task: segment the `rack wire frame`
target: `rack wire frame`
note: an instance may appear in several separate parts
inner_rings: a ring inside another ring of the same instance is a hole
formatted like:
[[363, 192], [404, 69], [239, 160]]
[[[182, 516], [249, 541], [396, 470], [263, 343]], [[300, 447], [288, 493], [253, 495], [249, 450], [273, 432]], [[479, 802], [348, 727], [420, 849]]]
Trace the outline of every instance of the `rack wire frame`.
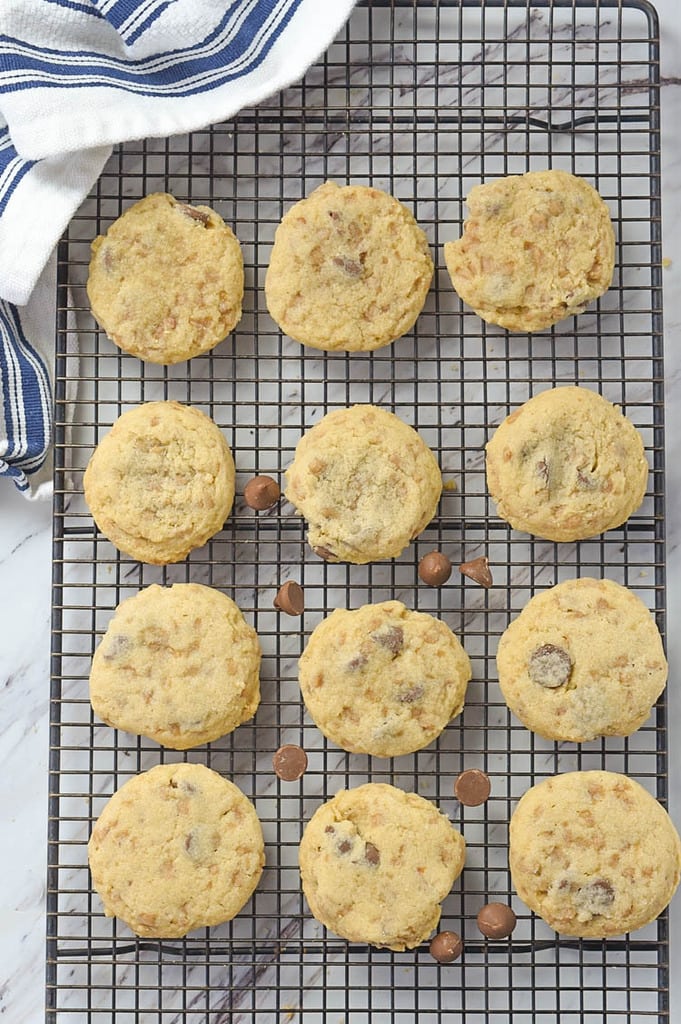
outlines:
[[[534, 593], [575, 575], [605, 575], [636, 590], [665, 631], [664, 469], [658, 23], [646, 0], [481, 0], [372, 0], [359, 5], [325, 57], [297, 84], [233, 121], [182, 137], [119, 146], [59, 246], [55, 428], [54, 556], [48, 847], [46, 1016], [50, 1024], [91, 1022], [363, 1021], [464, 1020], [468, 1023], [669, 1021], [669, 957], [667, 915], [632, 936], [609, 942], [561, 940], [515, 898], [507, 868], [507, 824], [515, 802], [529, 785], [558, 771], [604, 767], [632, 775], [664, 803], [667, 795], [667, 735], [664, 697], [636, 735], [579, 745], [549, 743], [529, 733], [509, 714], [497, 687], [494, 658], [498, 636]], [[233, 922], [171, 942], [136, 939], [121, 922], [105, 918], [88, 876], [86, 846], [92, 824], [112, 792], [137, 771], [181, 759], [205, 763], [234, 780], [255, 802], [266, 837], [267, 869], [253, 899]], [[438, 270], [425, 308], [409, 335], [371, 354], [328, 354], [306, 349], [282, 335], [266, 312], [262, 287], [275, 227], [286, 208], [328, 178], [383, 187], [408, 205], [428, 234]], [[206, 582], [233, 596], [257, 630], [263, 647], [262, 702], [254, 720], [226, 738], [182, 754], [104, 726], [91, 715], [87, 685], [90, 660], [117, 603], [149, 583]], [[311, 919], [300, 890], [296, 854], [303, 826], [322, 799], [366, 781], [387, 781], [435, 800], [467, 838], [467, 867], [443, 905], [442, 926], [463, 934], [463, 960], [439, 966], [424, 946], [403, 954], [346, 944]], [[561, 167], [590, 179], [610, 206], [618, 241], [614, 285], [588, 312], [529, 338], [486, 325], [457, 300], [443, 267], [442, 243], [460, 235], [469, 188], [482, 180], [548, 166]], [[156, 189], [215, 206], [242, 242], [246, 267], [245, 315], [233, 334], [211, 353], [171, 368], [151, 367], [118, 351], [96, 327], [84, 292], [90, 241], [133, 201]], [[388, 761], [344, 753], [328, 743], [305, 715], [297, 686], [296, 661], [313, 627], [334, 608], [394, 598], [442, 617], [462, 639], [475, 670], [464, 711], [427, 750]], [[437, 454], [447, 483], [437, 517], [401, 558], [367, 566], [321, 564], [306, 546], [304, 524], [286, 502], [268, 513], [254, 513], [242, 503], [243, 484], [256, 472], [281, 477], [301, 434], [328, 410], [358, 402], [381, 404], [414, 425]], [[588, 541], [558, 545], [516, 533], [497, 518], [484, 484], [484, 443], [503, 417], [537, 391], [568, 382], [591, 387], [622, 406], [644, 437], [652, 474], [644, 505], [623, 527]], [[215, 419], [231, 445], [237, 465], [237, 502], [224, 530], [181, 564], [160, 569], [122, 557], [97, 531], [82, 500], [82, 471], [96, 443], [125, 408], [160, 397], [196, 404]], [[486, 553], [495, 585], [484, 591], [457, 573], [439, 590], [418, 580], [417, 559], [435, 547], [459, 562]], [[510, 940], [489, 943], [474, 927], [478, 908], [490, 899], [512, 902], [520, 923]], [[452, 796], [455, 777], [469, 767], [481, 767], [492, 777], [492, 798], [481, 808], [462, 808]], [[300, 743], [308, 752], [310, 768], [299, 783], [282, 783], [272, 772], [271, 755], [284, 742]], [[271, 606], [277, 586], [288, 577], [302, 582], [307, 606], [300, 620], [285, 617]]]

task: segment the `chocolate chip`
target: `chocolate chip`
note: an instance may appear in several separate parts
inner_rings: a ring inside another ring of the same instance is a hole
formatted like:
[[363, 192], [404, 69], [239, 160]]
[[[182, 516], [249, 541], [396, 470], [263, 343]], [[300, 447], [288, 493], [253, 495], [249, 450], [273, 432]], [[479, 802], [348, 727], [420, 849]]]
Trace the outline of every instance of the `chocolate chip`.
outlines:
[[350, 671], [357, 671], [365, 667], [368, 662], [367, 657], [363, 654], [359, 653], [350, 660], [347, 665], [347, 669]]
[[301, 586], [295, 581], [289, 580], [281, 586], [277, 594], [273, 603], [275, 608], [291, 616], [297, 616], [302, 614], [304, 610], [304, 595]]
[[272, 478], [265, 475], [258, 475], [247, 482], [244, 491], [244, 500], [249, 507], [255, 510], [262, 511], [274, 507], [282, 494], [278, 483]]
[[425, 690], [423, 685], [415, 685], [405, 692], [398, 695], [397, 700], [401, 703], [410, 704], [418, 701], [423, 697]]
[[323, 560], [333, 562], [337, 561], [337, 557], [334, 552], [327, 548], [322, 546], [316, 546], [311, 549]]
[[491, 789], [490, 780], [486, 773], [478, 769], [468, 769], [460, 774], [455, 782], [454, 793], [459, 802], [465, 806], [478, 806], [484, 803], [489, 797]]
[[426, 554], [420, 559], [418, 567], [418, 574], [422, 581], [431, 586], [440, 586], [447, 582], [450, 577], [452, 570], [452, 564], [449, 558], [441, 552], [435, 550]]
[[380, 853], [378, 849], [374, 844], [367, 842], [365, 846], [365, 858], [370, 865], [377, 866], [380, 864]]
[[509, 905], [498, 903], [489, 903], [480, 910], [477, 916], [477, 925], [482, 934], [491, 939], [502, 939], [510, 936], [516, 925], [516, 915]]
[[361, 260], [356, 260], [343, 256], [335, 256], [333, 260], [334, 265], [340, 268], [348, 277], [355, 278], [360, 278], [364, 270]]
[[584, 490], [593, 490], [597, 485], [597, 481], [591, 474], [583, 472], [582, 470], [577, 470], [577, 482], [579, 487]]
[[284, 781], [295, 781], [301, 778], [308, 766], [308, 759], [305, 751], [297, 745], [288, 744], [280, 747], [273, 756], [273, 768], [277, 776]]
[[334, 826], [330, 825], [327, 825], [324, 830], [326, 834], [334, 834], [335, 830]]
[[487, 589], [493, 585], [493, 580], [491, 572], [489, 568], [489, 562], [487, 556], [481, 556], [477, 558], [463, 563], [459, 567], [459, 571], [465, 576]]
[[600, 914], [613, 904], [615, 897], [615, 891], [610, 882], [603, 878], [598, 878], [579, 888], [572, 898], [575, 904], [588, 910], [593, 914]]
[[450, 963], [459, 958], [463, 951], [463, 945], [461, 937], [457, 933], [450, 931], [442, 931], [435, 936], [431, 941], [429, 951], [433, 958], [440, 963]]
[[404, 640], [403, 629], [398, 626], [391, 626], [377, 631], [372, 634], [373, 641], [396, 655], [402, 650]]
[[548, 462], [543, 457], [537, 464], [535, 468], [536, 475], [540, 478], [541, 485], [548, 488], [550, 471]]
[[198, 836], [195, 830], [191, 830], [185, 837], [184, 844], [185, 850], [190, 858], [197, 861], [200, 857], [200, 845]]
[[342, 839], [338, 844], [338, 852], [343, 855], [348, 853], [352, 849], [352, 845], [351, 841], [347, 839]]
[[183, 214], [192, 219], [203, 224], [206, 228], [210, 223], [210, 217], [204, 212], [188, 204], [178, 204], [178, 207]]
[[528, 666], [528, 673], [533, 682], [547, 688], [556, 688], [565, 684], [569, 679], [572, 669], [572, 660], [568, 652], [561, 647], [553, 644], [544, 644], [534, 650], [529, 657]]

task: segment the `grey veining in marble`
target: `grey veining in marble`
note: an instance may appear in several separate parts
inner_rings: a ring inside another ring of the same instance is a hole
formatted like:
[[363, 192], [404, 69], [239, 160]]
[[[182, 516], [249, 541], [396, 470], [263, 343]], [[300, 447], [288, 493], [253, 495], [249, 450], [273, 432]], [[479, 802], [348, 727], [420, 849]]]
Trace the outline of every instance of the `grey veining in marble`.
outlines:
[[[49, 672], [50, 509], [43, 505], [29, 505], [6, 486], [0, 492], [0, 620], [3, 624], [3, 653], [0, 676], [3, 698], [3, 723], [0, 756], [5, 782], [2, 793], [2, 819], [5, 826], [5, 870], [2, 875], [3, 925], [0, 935], [3, 963], [0, 1009], [11, 1024], [33, 1024], [43, 1018], [43, 974]], [[243, 409], [235, 419], [230, 408], [217, 408], [216, 417], [236, 451], [243, 453], [238, 479], [239, 491], [254, 468], [277, 475], [283, 471], [303, 426], [317, 418], [325, 401], [332, 406], [352, 401], [393, 402], [407, 410], [413, 407], [414, 384], [407, 375], [394, 389], [391, 380], [393, 369], [387, 360], [358, 357], [348, 386], [346, 360], [305, 359], [303, 380], [299, 346], [285, 341], [285, 373], [294, 384], [281, 390], [279, 380], [267, 372], [277, 363], [266, 358], [276, 352], [277, 339], [270, 321], [258, 309], [268, 250], [279, 213], [276, 189], [269, 196], [263, 183], [256, 202], [248, 191], [255, 169], [255, 152], [243, 155], [244, 192], [230, 203], [224, 198], [221, 212], [246, 222], [257, 205], [258, 227], [241, 237], [250, 265], [245, 316], [235, 343], [240, 356], [239, 371], [244, 400], [257, 394], [263, 404], [257, 425]], [[282, 1020], [297, 1011], [301, 981], [306, 990], [305, 1009], [311, 1016], [324, 1005], [330, 1010], [337, 1007], [337, 1020], [343, 1019], [343, 990], [348, 982], [348, 968], [331, 953], [325, 962], [312, 950], [299, 970], [297, 956], [286, 957], [286, 941], [295, 952], [301, 933], [312, 940], [323, 931], [312, 919], [293, 916], [281, 931], [266, 919], [277, 911], [274, 871], [268, 872], [257, 898], [261, 942], [272, 939], [272, 951], [231, 963], [225, 954], [214, 954], [209, 968], [198, 966], [185, 973], [168, 958], [164, 970], [164, 1023], [203, 1020], [186, 1012], [201, 1007], [216, 1014], [210, 1021], [249, 1021], [257, 1008], [259, 1021]], [[427, 380], [439, 363], [427, 360], [429, 337], [434, 337], [438, 316], [455, 317], [456, 301], [448, 291], [438, 247], [449, 229], [434, 220], [458, 222], [463, 212], [461, 197], [448, 190], [447, 168], [458, 174], [456, 145], [441, 147], [438, 203], [428, 191], [432, 143], [425, 131], [419, 138], [424, 148], [418, 157], [424, 185], [414, 177], [411, 155], [412, 139], [407, 131], [392, 162], [387, 150], [386, 131], [376, 132], [376, 146], [370, 153], [358, 132], [347, 147], [340, 128], [336, 140], [328, 130], [306, 136], [310, 152], [301, 153], [293, 118], [289, 129], [293, 140], [291, 156], [278, 152], [279, 136], [263, 137], [258, 159], [277, 173], [280, 167], [287, 177], [286, 197], [293, 200], [322, 180], [323, 174], [360, 177], [373, 169], [378, 186], [391, 187], [399, 195], [413, 198], [417, 215], [428, 231], [439, 264], [438, 308], [432, 295], [423, 315], [425, 349], [418, 395], [427, 396]], [[63, 698], [69, 703], [69, 726], [63, 730], [62, 742], [73, 746], [68, 762], [76, 780], [63, 812], [73, 811], [73, 820], [62, 824], [62, 838], [75, 840], [61, 881], [61, 935], [76, 948], [83, 939], [80, 911], [89, 898], [84, 856], [88, 813], [98, 813], [112, 787], [112, 772], [134, 771], [158, 763], [158, 751], [152, 745], [123, 740], [123, 752], [113, 755], [105, 726], [90, 731], [90, 715], [82, 682], [93, 647], [89, 629], [89, 589], [92, 578], [89, 566], [70, 566], [70, 621], [78, 630], [67, 642], [64, 669]], [[678, 407], [681, 403], [681, 365], [676, 340], [681, 322], [681, 240], [681, 191], [678, 186], [681, 146], [671, 113], [678, 102], [678, 54], [681, 43], [681, 14], [673, 0], [661, 0], [663, 85], [663, 199], [664, 255], [670, 262], [664, 273], [667, 418], [668, 567], [669, 595], [668, 643], [672, 682], [681, 665], [681, 606], [678, 509], [681, 498], [681, 457]], [[303, 623], [289, 624], [277, 652], [275, 638], [279, 625], [276, 613], [269, 610], [280, 576], [268, 570], [253, 577], [253, 553], [244, 541], [242, 559], [236, 558], [234, 568], [212, 569], [197, 562], [192, 565], [191, 578], [226, 586], [250, 616], [257, 611], [267, 659], [263, 679], [263, 703], [254, 725], [243, 727], [239, 741], [214, 755], [213, 765], [232, 775], [247, 791], [258, 750], [271, 747], [276, 710], [271, 688], [276, 684], [284, 701], [284, 738], [296, 743], [300, 738], [295, 665], [304, 631], [309, 632], [324, 612], [319, 584], [322, 570], [307, 563], [305, 584], [309, 598]], [[437, 444], [442, 425], [466, 442], [465, 465], [459, 461], [458, 441], [443, 455], [444, 478], [459, 481], [464, 468], [471, 493], [467, 510], [485, 516], [484, 479], [481, 451], [488, 427], [482, 418], [459, 427], [462, 405], [473, 411], [480, 398], [476, 380], [458, 383], [456, 370], [460, 356], [472, 367], [479, 338], [469, 337], [461, 354], [453, 350], [450, 381], [455, 398], [439, 409], [425, 405], [420, 413], [419, 428], [430, 443]], [[347, 757], [338, 751], [325, 754], [309, 723], [304, 730], [304, 745], [309, 749], [311, 770], [306, 779], [302, 803], [295, 788], [277, 800], [276, 781], [261, 779], [256, 801], [269, 847], [273, 849], [279, 834], [278, 812], [284, 811], [296, 825], [281, 853], [281, 872], [287, 889], [280, 910], [296, 915], [300, 907], [294, 846], [301, 812], [307, 816], [316, 805], [316, 794], [321, 791], [321, 768], [333, 773], [340, 785], [348, 781]], [[489, 376], [487, 398], [490, 422], [497, 422], [506, 412], [508, 403], [527, 398], [527, 378], [531, 371], [536, 384], [570, 378], [570, 364], [551, 364], [551, 342], [539, 339], [531, 352], [520, 344], [515, 354], [516, 378], [507, 386], [503, 332], [492, 330], [487, 334]], [[437, 95], [440, 103], [457, 102], [459, 83], [463, 80], [471, 105], [480, 101], [479, 48], [471, 44], [461, 50], [442, 46], [439, 59], [453, 61], [462, 55], [463, 66], [451, 65], [435, 82], [432, 69], [421, 68], [417, 82], [403, 57], [413, 55], [409, 47], [401, 51], [397, 79], [400, 97], [395, 113], [409, 111], [415, 85], [423, 103]], [[167, 395], [207, 406], [211, 399], [211, 385], [207, 377], [207, 363], [193, 370], [190, 384], [176, 376], [149, 369], [142, 384], [133, 360], [120, 363], [112, 347], [110, 360], [99, 360], [98, 374], [116, 376], [121, 365], [125, 380], [122, 393], [124, 403], [131, 404]], [[406, 560], [394, 568], [377, 566], [352, 572], [352, 587], [348, 589], [345, 567], [330, 567], [328, 600], [362, 600], [371, 585], [374, 598], [394, 596], [407, 600], [414, 594], [412, 565]], [[470, 891], [454, 890], [446, 912], [453, 923], [461, 909], [470, 915], [481, 902], [476, 890], [484, 860], [482, 846], [505, 832], [504, 806], [490, 803], [486, 811], [469, 815], [463, 825], [469, 843]], [[112, 550], [104, 542], [99, 545], [95, 587], [98, 609], [95, 626], [97, 634], [103, 632], [114, 604], [114, 592], [124, 597], [142, 585], [164, 577], [162, 571], [146, 567], [143, 572], [117, 573]], [[464, 610], [447, 606], [444, 610], [447, 622], [463, 634], [478, 667], [485, 662], [484, 640], [474, 634], [484, 612], [490, 623], [503, 629], [505, 610], [493, 590], [487, 596], [470, 590]], [[157, 1019], [159, 970], [156, 955], [150, 951], [141, 967], [118, 968], [117, 1007], [121, 1020], [128, 1024], [137, 996], [128, 988], [132, 983], [147, 986], [139, 1004], [144, 1011], [140, 1021]], [[469, 149], [485, 147], [487, 175], [526, 170], [527, 137], [521, 132], [510, 140], [506, 159], [501, 134], [492, 128], [464, 140]], [[95, 437], [92, 409], [94, 362], [88, 358], [88, 338], [84, 337], [83, 379], [75, 416], [82, 424], [75, 436], [74, 464], [76, 484]], [[536, 91], [532, 99], [539, 110], [549, 94], [554, 107], [566, 107], [573, 99], [557, 69], [555, 81], [542, 80], [541, 60], [546, 51], [540, 14], [531, 14], [532, 45], [526, 57], [535, 62]], [[513, 611], [520, 609], [534, 586], [553, 583], [555, 571], [550, 556], [551, 547], [527, 543], [526, 561], [539, 560], [540, 568], [517, 566], [512, 582]], [[631, 545], [626, 555], [609, 546], [609, 576], [626, 581], [650, 601], [652, 580], [646, 562], [650, 545]], [[425, 1013], [437, 1003], [427, 991], [428, 962], [407, 960], [400, 967], [396, 1006], [405, 1022], [414, 1012], [415, 992], [421, 983], [418, 1006]], [[499, 706], [486, 707], [483, 679], [474, 681], [465, 724], [471, 753], [466, 755], [466, 766], [476, 763], [474, 749], [484, 724], [503, 726], [505, 714]], [[565, 750], [558, 761], [552, 745], [514, 735], [514, 750], [523, 765], [530, 757], [538, 774], [574, 767], [574, 754]], [[489, 971], [503, 971], [503, 955], [491, 956], [488, 969], [481, 958], [471, 954], [466, 963], [468, 991], [465, 1003], [467, 1024], [483, 1019], [476, 991], [483, 992]], [[197, 175], [191, 186], [193, 200], [211, 199], [210, 168], [216, 176], [230, 176], [228, 143], [217, 165], [201, 154], [206, 137], [199, 135], [195, 141], [191, 163]], [[505, 103], [510, 110], [525, 103], [526, 66], [508, 68], [509, 93], [494, 92], [494, 80], [487, 83], [488, 102]], [[92, 1010], [101, 1009], [101, 1021], [109, 1019], [111, 965], [104, 959], [92, 967]], [[292, 520], [282, 550], [283, 574], [295, 576], [300, 562], [302, 531], [292, 509], [284, 507], [284, 514]], [[381, 93], [369, 93], [365, 70], [355, 66], [349, 77], [359, 125], [371, 106], [381, 107]], [[627, 269], [632, 274], [639, 254], [643, 263], [649, 248], [636, 232], [635, 224], [626, 219], [621, 223], [620, 241], [627, 243]], [[418, 786], [422, 795], [437, 797], [456, 822], [462, 820], [453, 800], [443, 796], [448, 780], [425, 775]], [[98, 382], [97, 423], [106, 428], [116, 414], [117, 390]], [[81, 259], [87, 260], [87, 245], [94, 231], [95, 206], [87, 203], [72, 228], [72, 237], [82, 237]], [[431, 763], [426, 754], [400, 760], [398, 779], [409, 789]], [[587, 312], [580, 321], [580, 358], [586, 364], [590, 350], [597, 356], [595, 313]], [[575, 106], [588, 112], [594, 96], [593, 65], [585, 60], [578, 70], [584, 81], [575, 96]], [[650, 385], [645, 379], [628, 384], [625, 395], [634, 415], [643, 416]], [[134, 155], [126, 157], [123, 193], [127, 198], [140, 194], [139, 161]], [[78, 1024], [84, 1020], [82, 994], [76, 987], [69, 1002], [65, 996], [60, 1022]], [[143, 181], [143, 191], [164, 187], [188, 190], [181, 163], [175, 179], [166, 183], [159, 161], [159, 172]], [[339, 90], [337, 101], [344, 102], [347, 73], [340, 64], [330, 73], [328, 100], [333, 105], [335, 87]], [[379, 954], [370, 959], [369, 981], [379, 993], [386, 985], [387, 969]], [[589, 142], [576, 142], [577, 168], [589, 178], [595, 170]], [[679, 899], [672, 905], [672, 947], [677, 963], [681, 946], [681, 908]], [[681, 728], [681, 706], [675, 686], [670, 687], [669, 737]], [[102, 186], [113, 191], [99, 206], [103, 219], [112, 219], [121, 207], [112, 180]], [[597, 84], [601, 103], [608, 103], [618, 71], [614, 64]], [[392, 52], [387, 44], [374, 50], [375, 74], [387, 76]], [[635, 109], [642, 97], [640, 79], [634, 75], [624, 90], [625, 103]], [[101, 919], [93, 926], [103, 946], [114, 933], [124, 937], [125, 930]], [[618, 140], [601, 138], [602, 168], [614, 166]], [[454, 489], [443, 498], [443, 515], [456, 519], [462, 496]], [[580, 1006], [577, 988], [568, 987], [561, 995], [561, 1011], [566, 1014]], [[608, 766], [617, 769], [623, 765], [621, 740], [608, 741]], [[551, 154], [557, 166], [569, 151], [569, 140], [553, 135]], [[589, 34], [588, 18], [584, 28], [578, 29], [576, 49], [567, 34], [561, 46], [566, 59], [579, 54], [579, 36]], [[493, 62], [502, 58], [504, 49], [492, 46], [485, 54], [490, 77], [504, 72]], [[530, 1019], [527, 993], [519, 995], [514, 1005], [516, 1024]], [[468, 188], [479, 179], [480, 162], [471, 156], [464, 170], [464, 183]], [[483, 550], [484, 531], [471, 531], [465, 550], [472, 557]], [[505, 771], [506, 751], [500, 748], [488, 751], [490, 771]], [[70, 508], [71, 522], [88, 526], [87, 512], [76, 495]], [[537, 151], [531, 166], [543, 166], [547, 136], [542, 133], [530, 139]], [[60, 969], [59, 982], [67, 987], [70, 979], [82, 977], [79, 965], [64, 964]], [[85, 309], [82, 266], [73, 279], [75, 303]], [[613, 400], [621, 399], [621, 383], [617, 377], [604, 381], [603, 390]], [[357, 758], [352, 761], [352, 783], [357, 783], [368, 768], [368, 759]], [[438, 594], [419, 591], [420, 608], [438, 610]], [[600, 763], [600, 745], [586, 745], [583, 766]], [[86, 794], [76, 778], [79, 767], [84, 773], [93, 770], [94, 788]], [[681, 1013], [681, 990], [672, 971], [672, 1012]], [[436, 52], [434, 26], [423, 23], [423, 44]], [[671, 780], [680, 774], [678, 745], [671, 741]], [[676, 821], [681, 822], [681, 800], [672, 784], [670, 798]], [[574, 344], [574, 326], [566, 323], [557, 332], [569, 346]], [[367, 955], [354, 952], [349, 959], [361, 978]], [[449, 993], [453, 1021], [463, 1006], [458, 993]], [[166, 580], [186, 579], [184, 566], [169, 569]], [[234, 934], [248, 939], [250, 922], [236, 922]], [[321, 78], [313, 70], [307, 102], [315, 102], [314, 81], [321, 87]], [[620, 340], [602, 339], [601, 343], [617, 358]], [[602, 301], [605, 316], [618, 305], [613, 294]], [[525, 782], [520, 778], [510, 782], [512, 796], [521, 794]], [[649, 758], [645, 737], [641, 742], [641, 764], [644, 771]], [[574, 554], [566, 545], [564, 573], [569, 573]], [[598, 381], [596, 362], [582, 382]], [[603, 191], [612, 197], [612, 182], [604, 172]], [[400, 13], [396, 25], [397, 33], [410, 29]], [[89, 317], [79, 312], [79, 326], [88, 331]], [[368, 1019], [360, 1002], [356, 1006], [356, 1020]], [[535, 934], [543, 939], [551, 936], [539, 923]], [[238, 501], [235, 514], [237, 518], [249, 515]], [[636, 308], [637, 294], [625, 291], [625, 296]], [[603, 30], [604, 41], [617, 30], [611, 25]], [[635, 197], [639, 185], [631, 181], [628, 194]], [[452, 778], [456, 773], [456, 749], [452, 749]], [[492, 358], [496, 346], [500, 357], [496, 371]], [[205, 760], [204, 751], [191, 753], [192, 759]], [[184, 977], [193, 987], [184, 992], [180, 986]], [[259, 361], [251, 338], [257, 331]], [[411, 341], [404, 341], [402, 351], [411, 354]], [[536, 1008], [542, 1010], [542, 993], [536, 994]], [[216, 930], [216, 938], [230, 933], [228, 928]], [[282, 990], [278, 996], [272, 992], [275, 979]], [[73, 541], [71, 553], [84, 549]], [[377, 996], [372, 1003], [377, 1012], [381, 1005]], [[157, 143], [159, 155], [164, 152], [164, 143]], [[640, 184], [640, 195], [646, 194], [644, 182]], [[522, 925], [518, 938], [527, 937]], [[216, 194], [222, 195], [220, 184], [215, 185]], [[515, 557], [522, 562], [520, 545]], [[526, 32], [523, 24], [515, 35]], [[605, 47], [600, 58], [609, 57]], [[258, 466], [250, 464], [257, 454]], [[619, 962], [613, 953], [610, 964]]]

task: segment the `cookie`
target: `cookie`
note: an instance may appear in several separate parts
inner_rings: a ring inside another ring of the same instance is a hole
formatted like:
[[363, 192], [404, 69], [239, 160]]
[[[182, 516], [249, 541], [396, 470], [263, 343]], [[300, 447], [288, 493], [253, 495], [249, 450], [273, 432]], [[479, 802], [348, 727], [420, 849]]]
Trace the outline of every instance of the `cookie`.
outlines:
[[190, 583], [164, 587], [152, 585], [120, 603], [94, 656], [90, 676], [90, 702], [99, 719], [116, 728], [147, 737], [178, 751], [209, 742], [227, 734], [254, 715], [259, 702], [259, 672], [261, 653], [256, 632], [246, 621], [236, 604], [222, 592], [203, 585]]
[[634, 426], [619, 409], [600, 395], [584, 387], [568, 386], [547, 390], [533, 397], [504, 420], [494, 433], [486, 447], [487, 483], [491, 496], [497, 505], [497, 514], [514, 528], [549, 540], [565, 542], [588, 538], [622, 525], [639, 507], [646, 491], [648, 468], [642, 438]]
[[309, 714], [325, 736], [347, 751], [389, 757], [412, 752], [425, 747], [442, 732], [450, 720], [461, 713], [471, 670], [470, 661], [459, 641], [445, 623], [428, 614], [411, 611], [397, 600], [370, 604], [355, 610], [336, 609], [314, 629], [299, 661], [299, 678], [302, 694]]
[[352, 790], [342, 791], [316, 811], [306, 827], [300, 844], [299, 857], [303, 889], [313, 916], [334, 933], [346, 939], [398, 951], [414, 947], [430, 936], [440, 920], [441, 904], [464, 867], [465, 840], [431, 801], [386, 784], [369, 783]]
[[93, 314], [112, 341], [121, 349], [148, 362], [166, 365], [189, 359], [211, 349], [231, 332], [241, 317], [244, 286], [243, 258], [238, 240], [218, 214], [207, 206], [194, 207], [177, 201], [171, 194], [155, 193], [134, 204], [112, 224], [107, 233], [93, 240], [87, 290]]
[[231, 510], [234, 498], [235, 468], [230, 450], [216, 424], [198, 409], [170, 401], [145, 403], [122, 414], [94, 451], [83, 478], [85, 500], [99, 529], [118, 549], [137, 560], [153, 564], [166, 564], [180, 561], [221, 529]]
[[433, 264], [425, 235], [409, 210], [391, 195], [371, 187], [351, 185], [341, 187], [329, 181], [293, 206], [286, 214], [277, 229], [265, 282], [265, 295], [269, 313], [286, 334], [305, 345], [324, 350], [369, 351], [391, 343], [411, 329], [423, 307], [433, 275]]
[[257, 886], [265, 862], [263, 834], [253, 803], [234, 785], [203, 765], [197, 764], [163, 764], [130, 779], [109, 800], [94, 826], [87, 850], [93, 885], [101, 898], [106, 916], [121, 918], [137, 935], [158, 938], [179, 938], [194, 929], [216, 925], [232, 919], [243, 908]]
[[628, 933], [654, 920], [667, 907], [679, 882], [681, 862], [681, 841], [666, 811], [644, 788], [624, 775], [606, 771], [582, 771], [553, 776], [526, 791], [511, 817], [509, 861], [513, 883], [521, 899], [559, 934], [589, 938], [605, 938]]
[[651, 613], [634, 593], [609, 580], [584, 578], [565, 582], [534, 596], [501, 636], [497, 654], [498, 679], [506, 704], [527, 728], [548, 739], [581, 742], [604, 736], [628, 736], [644, 723], [666, 683], [667, 669], [661, 638]]
[[358, 564], [397, 557], [433, 518], [442, 490], [441, 474], [435, 457], [416, 431], [393, 414], [372, 405], [358, 405], [329, 413], [299, 439], [293, 463], [286, 472], [286, 497], [308, 522], [308, 541], [320, 556], [331, 562], [346, 561]]
[[535, 332], [581, 312], [611, 286], [614, 268], [615, 240], [608, 208], [595, 189], [583, 179], [561, 170], [548, 170], [507, 177], [474, 187], [467, 198], [469, 213], [462, 238], [444, 244], [445, 263], [457, 294], [484, 320], [515, 332]]

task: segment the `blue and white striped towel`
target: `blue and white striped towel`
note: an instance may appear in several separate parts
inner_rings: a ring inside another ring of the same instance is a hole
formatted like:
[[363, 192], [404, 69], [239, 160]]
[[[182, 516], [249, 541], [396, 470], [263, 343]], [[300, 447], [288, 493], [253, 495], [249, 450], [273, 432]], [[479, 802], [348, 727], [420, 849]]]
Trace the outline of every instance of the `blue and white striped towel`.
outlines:
[[308, 66], [326, 49], [350, 13], [355, 0], [0, 0], [0, 475], [11, 477], [20, 489], [31, 496], [44, 493], [50, 470], [44, 463], [51, 441], [51, 383], [54, 277], [53, 261], [46, 269], [48, 258], [69, 220], [101, 172], [115, 142], [188, 132], [228, 118], [300, 78]]

